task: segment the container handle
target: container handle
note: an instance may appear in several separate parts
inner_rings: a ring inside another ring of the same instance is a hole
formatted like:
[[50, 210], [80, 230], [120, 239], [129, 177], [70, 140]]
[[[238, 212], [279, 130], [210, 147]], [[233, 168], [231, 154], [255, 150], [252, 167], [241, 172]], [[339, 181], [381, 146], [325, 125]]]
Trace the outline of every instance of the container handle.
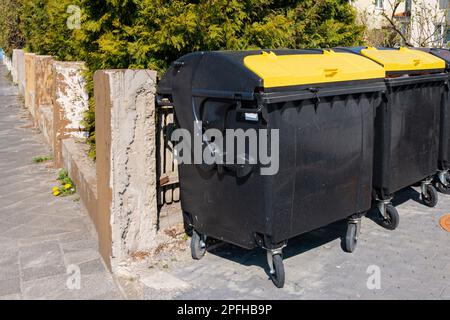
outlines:
[[339, 69], [337, 68], [327, 68], [325, 69], [324, 70], [325, 76], [328, 77], [332, 77], [336, 75], [338, 73]]

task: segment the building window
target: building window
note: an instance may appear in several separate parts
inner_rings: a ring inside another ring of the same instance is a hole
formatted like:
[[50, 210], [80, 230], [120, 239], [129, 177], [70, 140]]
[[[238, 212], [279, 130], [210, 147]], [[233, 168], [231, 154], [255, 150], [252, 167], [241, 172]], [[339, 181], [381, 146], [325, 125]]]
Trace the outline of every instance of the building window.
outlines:
[[405, 3], [405, 13], [409, 13], [409, 14], [411, 13], [412, 5], [412, 0], [406, 0]]
[[448, 28], [447, 27], [443, 43], [444, 46], [448, 46], [448, 45], [450, 42], [450, 29]]
[[383, 0], [375, 0], [375, 8], [378, 9], [383, 9], [384, 7]]

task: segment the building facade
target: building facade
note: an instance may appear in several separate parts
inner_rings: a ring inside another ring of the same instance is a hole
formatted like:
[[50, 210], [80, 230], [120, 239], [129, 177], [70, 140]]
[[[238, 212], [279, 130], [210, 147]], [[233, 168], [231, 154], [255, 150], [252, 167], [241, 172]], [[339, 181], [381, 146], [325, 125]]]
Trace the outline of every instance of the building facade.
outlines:
[[449, 12], [449, 0], [351, 0], [350, 3], [357, 10], [360, 23], [364, 24], [368, 31], [368, 42], [374, 42], [374, 44], [382, 44], [383, 41], [390, 44], [435, 47], [450, 47]]

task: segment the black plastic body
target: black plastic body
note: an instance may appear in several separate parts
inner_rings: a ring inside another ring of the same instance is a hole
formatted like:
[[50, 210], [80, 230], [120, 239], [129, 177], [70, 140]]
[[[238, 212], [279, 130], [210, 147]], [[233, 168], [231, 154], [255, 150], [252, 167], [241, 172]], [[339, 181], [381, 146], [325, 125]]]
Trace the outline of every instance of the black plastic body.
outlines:
[[[441, 143], [445, 129], [441, 132], [441, 120], [445, 121], [446, 116], [440, 113], [446, 110], [448, 93], [445, 89], [448, 81], [448, 75], [442, 72], [444, 70], [406, 71], [387, 73], [386, 88], [382, 101], [376, 112], [375, 125], [373, 188], [376, 197], [382, 199], [389, 199], [398, 191], [435, 175], [441, 165], [439, 154], [443, 154], [444, 149]], [[364, 47], [356, 47], [354, 48], [336, 48], [335, 50], [359, 54]], [[390, 48], [380, 48], [386, 50], [397, 50]]]
[[[446, 170], [450, 169], [450, 106], [449, 91], [448, 80], [447, 83], [443, 88], [445, 96], [446, 101], [443, 101], [441, 110], [440, 133], [439, 160], [439, 170]], [[446, 70], [450, 78], [450, 51], [446, 49], [434, 48], [413, 48], [415, 49], [424, 51], [434, 55], [442, 59], [446, 62]]]
[[[381, 100], [381, 93], [385, 88], [383, 79], [305, 86], [263, 89], [262, 79], [243, 66], [242, 58], [256, 52], [201, 52], [182, 57], [177, 64], [172, 66], [160, 83], [158, 93], [173, 100], [178, 125], [193, 132], [193, 120], [202, 120], [208, 127], [220, 130], [258, 128], [279, 130], [279, 172], [274, 175], [260, 175], [259, 164], [254, 167], [249, 175], [239, 178], [233, 170], [218, 166], [206, 169], [200, 165], [179, 165], [181, 204], [189, 223], [200, 233], [249, 249], [258, 246], [273, 248], [279, 247], [290, 238], [353, 215], [366, 212], [371, 206], [374, 127], [375, 110]], [[246, 121], [243, 113], [239, 111], [239, 104], [247, 110], [260, 110], [258, 122]], [[298, 50], [294, 53], [321, 53], [321, 50], [311, 51]], [[286, 55], [294, 51], [275, 52]]]
[[446, 80], [445, 74], [386, 79], [387, 89], [383, 100], [376, 113], [375, 124], [375, 149], [373, 185], [378, 197], [385, 199], [390, 197], [396, 192], [434, 175], [438, 170], [440, 114], [445, 98], [443, 91], [443, 85]]

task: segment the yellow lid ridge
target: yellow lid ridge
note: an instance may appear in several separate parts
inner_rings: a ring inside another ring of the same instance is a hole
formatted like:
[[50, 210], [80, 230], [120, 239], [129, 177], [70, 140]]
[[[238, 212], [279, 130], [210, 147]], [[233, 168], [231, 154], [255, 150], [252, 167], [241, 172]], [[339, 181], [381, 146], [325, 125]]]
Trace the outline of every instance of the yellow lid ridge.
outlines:
[[368, 58], [382, 64], [387, 72], [403, 71], [436, 70], [445, 69], [445, 61], [431, 54], [418, 50], [414, 50], [404, 47], [402, 47], [397, 50], [381, 50], [371, 47], [361, 50], [361, 54]]
[[325, 83], [351, 81], [359, 80], [380, 79], [385, 77], [385, 72], [383, 67], [371, 60], [356, 54], [324, 50], [322, 55], [313, 53], [307, 54], [277, 55], [273, 52], [251, 55], [244, 58], [244, 65], [263, 80], [264, 87], [268, 88], [273, 87], [279, 87]]

